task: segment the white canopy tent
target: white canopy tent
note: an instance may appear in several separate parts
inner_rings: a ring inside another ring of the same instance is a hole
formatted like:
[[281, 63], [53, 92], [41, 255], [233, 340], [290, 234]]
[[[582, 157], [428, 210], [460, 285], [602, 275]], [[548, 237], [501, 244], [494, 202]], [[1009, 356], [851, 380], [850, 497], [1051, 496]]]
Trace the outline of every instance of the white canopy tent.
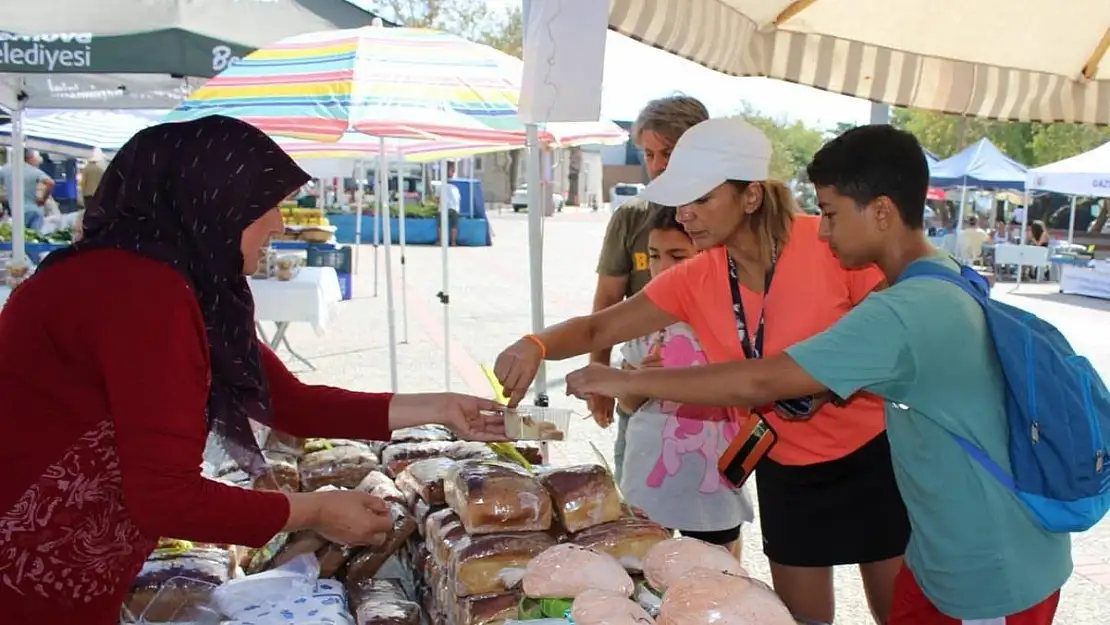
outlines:
[[1110, 197], [1110, 142], [1090, 151], [1053, 163], [1029, 170], [1026, 184], [1029, 189], [1041, 190], [1082, 197]]

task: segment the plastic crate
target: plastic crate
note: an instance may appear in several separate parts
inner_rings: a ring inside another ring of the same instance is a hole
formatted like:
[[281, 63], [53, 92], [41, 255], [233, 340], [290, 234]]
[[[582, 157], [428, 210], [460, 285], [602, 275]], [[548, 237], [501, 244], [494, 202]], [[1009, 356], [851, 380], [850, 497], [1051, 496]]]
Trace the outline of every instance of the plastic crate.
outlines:
[[332, 267], [340, 274], [348, 274], [352, 273], [352, 249], [348, 246], [333, 248], [327, 248], [315, 247], [310, 245], [307, 250], [307, 266], [316, 267]]
[[342, 300], [346, 301], [352, 299], [353, 295], [352, 290], [352, 275], [349, 273], [337, 273], [337, 275], [342, 296]]

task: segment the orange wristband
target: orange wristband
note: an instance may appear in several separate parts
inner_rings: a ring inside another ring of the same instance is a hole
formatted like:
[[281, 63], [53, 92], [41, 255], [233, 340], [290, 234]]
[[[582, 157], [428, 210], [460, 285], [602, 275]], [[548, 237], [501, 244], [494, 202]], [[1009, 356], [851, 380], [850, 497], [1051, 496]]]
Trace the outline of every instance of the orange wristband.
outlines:
[[546, 345], [544, 343], [539, 337], [533, 334], [526, 334], [523, 338], [530, 341], [536, 345], [540, 349], [541, 360], [546, 359], [547, 351]]

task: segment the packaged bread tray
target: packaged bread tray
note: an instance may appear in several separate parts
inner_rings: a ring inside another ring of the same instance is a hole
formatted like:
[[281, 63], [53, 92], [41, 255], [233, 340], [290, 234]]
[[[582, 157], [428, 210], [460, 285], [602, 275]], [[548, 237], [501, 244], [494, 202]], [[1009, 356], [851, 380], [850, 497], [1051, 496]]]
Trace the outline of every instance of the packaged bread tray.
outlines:
[[499, 408], [496, 412], [504, 417], [506, 436], [511, 440], [527, 440], [558, 441], [565, 440], [571, 419], [572, 411], [564, 409], [534, 406], [518, 406], [514, 408]]
[[555, 545], [554, 539], [548, 534], [541, 532], [526, 533], [465, 535], [450, 548], [448, 573], [455, 598], [510, 592], [515, 589], [523, 578], [529, 562], [547, 549]]
[[483, 534], [499, 532], [542, 532], [551, 529], [552, 509], [551, 497], [535, 476], [519, 465], [496, 461], [471, 460], [459, 462], [450, 472], [444, 482], [444, 492], [447, 505], [456, 512], [469, 534]]

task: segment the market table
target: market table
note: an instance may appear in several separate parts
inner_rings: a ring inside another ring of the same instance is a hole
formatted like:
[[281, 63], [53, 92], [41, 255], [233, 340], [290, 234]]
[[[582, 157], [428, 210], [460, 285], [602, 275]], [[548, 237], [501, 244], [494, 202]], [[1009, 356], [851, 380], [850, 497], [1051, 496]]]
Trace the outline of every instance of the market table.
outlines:
[[1060, 292], [1064, 294], [1070, 294], [1103, 299], [1110, 299], [1110, 262], [1102, 261], [1089, 261], [1083, 264], [1065, 263], [1059, 263], [1060, 277]]
[[[303, 267], [291, 281], [280, 281], [274, 278], [249, 280], [254, 299], [256, 324], [260, 337], [273, 349], [283, 346], [295, 358], [315, 371], [314, 366], [291, 347], [286, 335], [289, 325], [295, 322], [310, 323], [319, 336], [323, 334], [330, 319], [332, 306], [343, 300], [335, 270], [330, 267]], [[275, 323], [276, 329], [272, 337], [267, 337], [261, 325], [263, 321]]]

